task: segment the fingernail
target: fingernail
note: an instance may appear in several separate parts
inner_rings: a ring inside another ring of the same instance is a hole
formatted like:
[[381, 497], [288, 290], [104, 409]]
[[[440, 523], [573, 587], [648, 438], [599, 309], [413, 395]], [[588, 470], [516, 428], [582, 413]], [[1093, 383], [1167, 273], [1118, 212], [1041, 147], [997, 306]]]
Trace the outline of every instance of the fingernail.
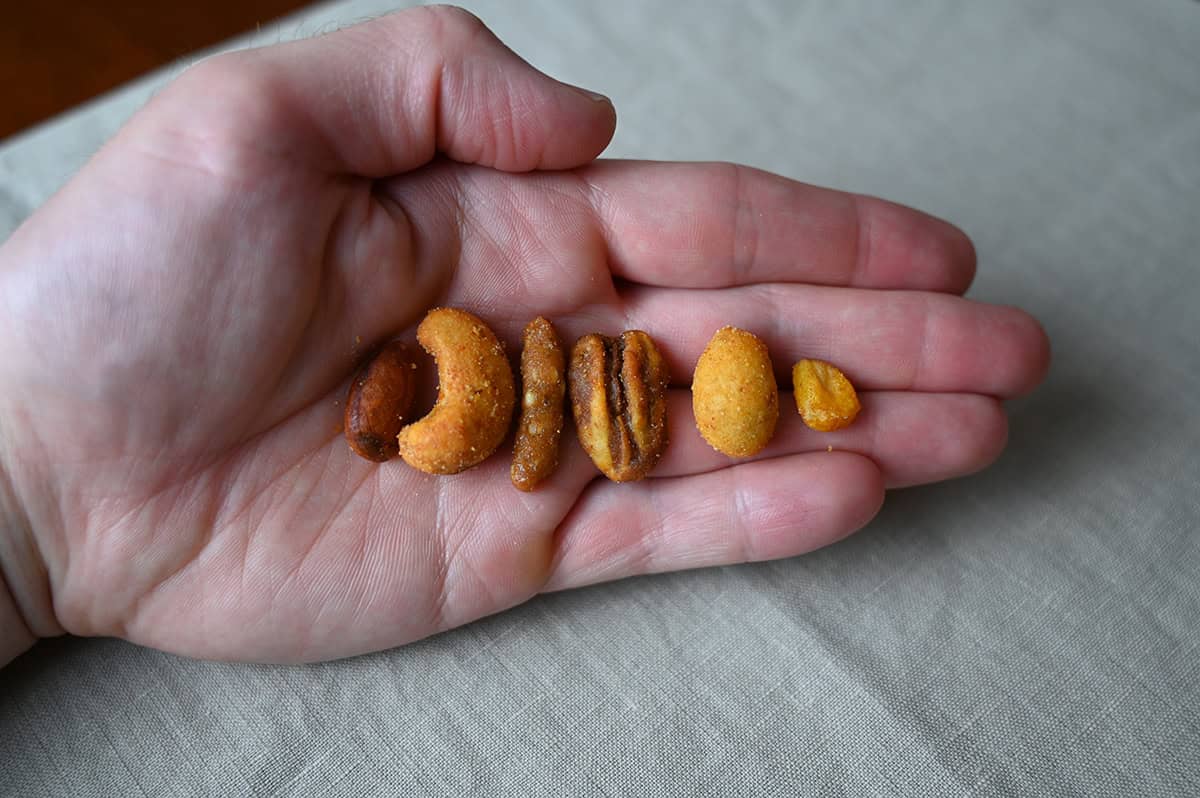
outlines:
[[570, 84], [565, 84], [571, 89], [595, 102], [611, 103], [611, 100], [605, 95], [588, 90], [581, 87]]

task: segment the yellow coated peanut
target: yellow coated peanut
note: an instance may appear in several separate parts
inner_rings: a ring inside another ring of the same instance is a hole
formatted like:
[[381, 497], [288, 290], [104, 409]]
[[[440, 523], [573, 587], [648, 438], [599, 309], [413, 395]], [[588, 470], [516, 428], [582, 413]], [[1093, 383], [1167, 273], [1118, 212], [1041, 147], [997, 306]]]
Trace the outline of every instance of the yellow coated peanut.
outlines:
[[692, 380], [692, 394], [694, 418], [701, 435], [715, 450], [732, 457], [748, 457], [756, 454], [766, 446], [774, 433], [779, 413], [778, 394], [772, 367], [766, 345], [751, 332], [727, 325], [713, 335], [697, 363]]

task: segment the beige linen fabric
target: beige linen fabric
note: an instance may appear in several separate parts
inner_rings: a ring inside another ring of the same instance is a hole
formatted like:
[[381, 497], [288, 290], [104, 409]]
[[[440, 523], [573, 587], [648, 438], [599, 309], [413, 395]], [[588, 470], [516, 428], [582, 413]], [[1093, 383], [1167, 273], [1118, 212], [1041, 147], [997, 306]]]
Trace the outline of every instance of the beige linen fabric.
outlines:
[[[195, 662], [105, 640], [50, 640], [0, 674], [0, 794], [13, 796], [356, 795], [654, 796], [659, 795], [1200, 795], [1200, 120], [1200, 4], [1189, 0], [948, 2], [618, 2], [482, 0], [470, 6], [520, 53], [555, 76], [611, 94], [621, 118], [610, 156], [737, 160], [817, 183], [883, 195], [949, 217], [973, 234], [982, 262], [973, 297], [1022, 305], [1045, 321], [1057, 354], [1047, 386], [1011, 407], [1011, 449], [995, 467], [971, 479], [893, 494], [879, 518], [857, 537], [804, 558], [628, 581], [539, 599], [513, 611], [399, 650], [313, 667], [265, 667]], [[177, 69], [171, 69], [0, 146], [0, 236], [8, 233]], [[383, 12], [385, 3], [354, 0], [321, 6], [252, 37], [256, 44], [305, 35]]]

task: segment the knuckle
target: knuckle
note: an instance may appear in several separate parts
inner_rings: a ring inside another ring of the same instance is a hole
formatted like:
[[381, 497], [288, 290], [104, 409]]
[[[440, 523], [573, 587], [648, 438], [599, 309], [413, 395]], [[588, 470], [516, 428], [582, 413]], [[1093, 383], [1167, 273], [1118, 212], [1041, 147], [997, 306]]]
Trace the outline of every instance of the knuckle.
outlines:
[[181, 95], [184, 100], [194, 102], [199, 98], [206, 98], [209, 103], [220, 103], [232, 118], [261, 105], [263, 98], [271, 95], [267, 77], [261, 69], [256, 69], [245, 51], [239, 51], [215, 56], [203, 60], [188, 68], [171, 87], [171, 92]]
[[487, 26], [479, 17], [463, 8], [452, 5], [432, 5], [419, 8], [420, 20], [428, 29], [429, 36], [443, 45], [450, 45], [471, 41], [477, 37], [489, 33]]
[[255, 67], [243, 53], [231, 53], [204, 60], [188, 69], [147, 107], [145, 118], [149, 123], [142, 141], [143, 146], [162, 159], [199, 169], [222, 178], [249, 179], [263, 165], [263, 148], [279, 146], [277, 131], [284, 112], [280, 105], [285, 101], [270, 75]]

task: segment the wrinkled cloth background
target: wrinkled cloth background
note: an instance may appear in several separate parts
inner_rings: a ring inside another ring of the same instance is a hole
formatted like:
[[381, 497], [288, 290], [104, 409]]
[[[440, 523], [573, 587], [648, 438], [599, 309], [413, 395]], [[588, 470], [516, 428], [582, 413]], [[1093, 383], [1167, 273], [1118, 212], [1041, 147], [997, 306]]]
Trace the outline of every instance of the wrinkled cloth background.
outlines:
[[[557, 595], [406, 648], [319, 666], [265, 667], [191, 661], [108, 640], [48, 640], [0, 674], [0, 795], [547, 795], [1199, 795], [1200, 791], [1200, 101], [1200, 4], [1191, 0], [1010, 0], [1004, 3], [755, 2], [694, 5], [678, 1], [484, 0], [468, 4], [522, 55], [554, 76], [610, 94], [621, 117], [611, 157], [737, 160], [807, 181], [881, 195], [945, 216], [966, 228], [979, 246], [980, 272], [971, 296], [1023, 306], [1044, 320], [1056, 358], [1046, 387], [1011, 406], [1011, 447], [998, 464], [974, 478], [891, 494], [882, 514], [863, 533], [826, 550], [788, 561], [645, 578]], [[71, 174], [179, 65], [0, 145], [0, 235], [6, 235]], [[354, 0], [323, 5], [234, 44], [265, 43], [326, 31], [386, 11], [389, 3]]]

